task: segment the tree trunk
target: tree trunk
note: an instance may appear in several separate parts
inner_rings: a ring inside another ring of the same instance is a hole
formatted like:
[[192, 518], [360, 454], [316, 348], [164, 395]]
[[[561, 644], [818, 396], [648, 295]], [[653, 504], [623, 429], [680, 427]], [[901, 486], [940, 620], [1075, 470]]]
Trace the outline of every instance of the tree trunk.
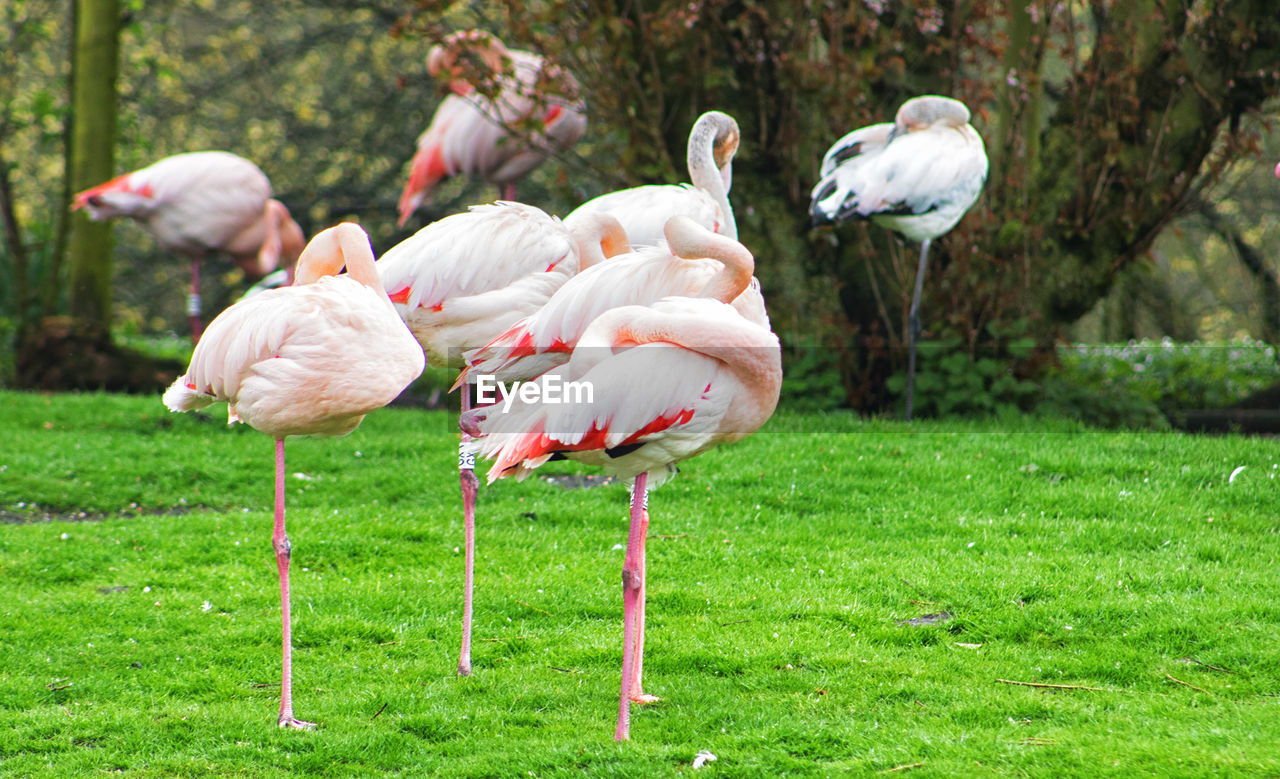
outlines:
[[[70, 274], [70, 317], [49, 316], [20, 334], [16, 352], [15, 375], [17, 386], [54, 391], [85, 389], [150, 393], [162, 390], [183, 368], [175, 361], [153, 358], [113, 345], [110, 338], [112, 265], [110, 224], [93, 222], [81, 211], [71, 219], [68, 243]], [[73, 7], [74, 42], [72, 52], [70, 143], [67, 160], [69, 191], [79, 191], [112, 178], [116, 112], [115, 84], [118, 60], [119, 0], [76, 0]]]
[[[72, 54], [72, 88], [73, 126], [70, 165], [72, 190], [78, 191], [108, 180], [113, 176], [116, 111], [115, 85], [118, 65], [119, 0], [76, 0], [74, 47]], [[69, 241], [70, 263], [70, 314], [77, 323], [109, 340], [112, 271], [111, 232], [109, 222], [92, 222], [80, 211], [72, 221]]]

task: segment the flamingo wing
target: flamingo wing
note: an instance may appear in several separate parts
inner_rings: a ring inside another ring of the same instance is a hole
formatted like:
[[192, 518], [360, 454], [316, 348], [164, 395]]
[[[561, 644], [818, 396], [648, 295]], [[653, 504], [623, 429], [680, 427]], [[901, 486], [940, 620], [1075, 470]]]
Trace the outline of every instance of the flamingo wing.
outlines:
[[165, 393], [165, 405], [178, 412], [224, 401], [229, 404], [229, 422], [243, 421], [276, 438], [299, 434], [340, 435], [351, 431], [364, 415], [392, 401], [422, 369], [422, 352], [380, 293], [346, 276], [324, 277], [311, 284], [269, 290], [238, 302], [215, 318], [199, 341], [187, 372]]
[[410, 309], [440, 306], [448, 299], [478, 294], [505, 287], [525, 276], [558, 268], [563, 272], [576, 272], [577, 252], [567, 231], [557, 219], [534, 207], [516, 203], [499, 202], [495, 204], [474, 206], [466, 213], [456, 214], [429, 225], [388, 251], [377, 263], [378, 274], [393, 301]]
[[468, 355], [468, 375], [493, 374], [505, 380], [531, 378], [568, 359], [568, 355], [592, 322], [605, 311], [627, 305], [649, 305], [669, 296], [695, 296], [723, 265], [712, 259], [685, 259], [674, 256], [667, 247], [649, 246], [586, 269], [567, 281], [535, 312], [506, 330], [484, 347]]
[[676, 185], [649, 185], [607, 193], [584, 203], [566, 217], [564, 222], [571, 225], [583, 214], [590, 212], [602, 212], [616, 217], [623, 227], [632, 246], [654, 245], [664, 241], [663, 228], [669, 218], [678, 214], [687, 216], [712, 232], [723, 233], [726, 220], [714, 198], [704, 190], [686, 184]]
[[893, 123], [881, 123], [851, 131], [833, 144], [824, 156], [820, 170], [820, 176], [824, 178], [831, 174], [837, 167], [850, 160], [881, 149], [885, 146], [894, 127]]
[[[630, 306], [613, 310], [593, 323], [567, 363], [537, 379], [542, 391], [537, 402], [528, 402], [520, 392], [498, 413], [496, 408], [477, 410], [483, 435], [478, 446], [483, 456], [495, 458], [489, 481], [511, 474], [521, 478], [557, 452], [597, 465], [616, 475], [629, 477], [645, 471], [661, 481], [669, 472], [667, 466], [722, 442], [736, 440], [758, 427], [772, 412], [772, 404], [743, 424], [740, 407], [754, 405], [746, 398], [760, 392], [776, 400], [778, 371], [767, 387], [733, 366], [727, 352], [747, 353], [770, 364], [780, 361], [777, 338], [765, 328], [746, 322], [730, 305], [707, 299], [667, 298], [651, 307]], [[681, 321], [696, 323], [704, 338], [684, 337], [682, 344], [662, 338]], [[644, 326], [649, 335], [639, 336], [627, 328], [629, 323], [659, 322], [658, 328]], [[564, 388], [563, 402], [549, 402], [548, 387]], [[727, 328], [739, 335], [723, 342], [718, 334]], [[589, 400], [582, 399], [583, 388], [590, 388]]]
[[[811, 211], [816, 219], [839, 220], [856, 217], [882, 216], [887, 225], [918, 241], [947, 231], [975, 201], [986, 178], [987, 160], [977, 133], [967, 125], [959, 128], [938, 126], [897, 135], [885, 146], [845, 158], [814, 189]], [[923, 215], [924, 220], [909, 220]]]

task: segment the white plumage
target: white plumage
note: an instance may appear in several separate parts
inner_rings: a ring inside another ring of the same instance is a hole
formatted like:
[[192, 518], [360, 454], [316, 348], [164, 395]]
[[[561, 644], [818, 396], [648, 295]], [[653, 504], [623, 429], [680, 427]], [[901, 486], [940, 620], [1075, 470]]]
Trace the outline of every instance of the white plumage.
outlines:
[[462, 351], [483, 346], [521, 318], [539, 309], [558, 288], [581, 270], [624, 248], [625, 240], [615, 222], [597, 219], [581, 223], [575, 231], [536, 207], [518, 203], [502, 202], [472, 207], [468, 212], [452, 215], [429, 225], [385, 253], [376, 268], [398, 311], [425, 350], [430, 364], [460, 366]]
[[732, 117], [719, 111], [710, 111], [701, 115], [691, 130], [687, 147], [687, 163], [691, 184], [641, 186], [605, 194], [586, 202], [566, 217], [566, 223], [572, 224], [585, 213], [605, 212], [619, 219], [632, 246], [652, 245], [662, 241], [665, 224], [671, 216], [682, 215], [713, 231], [737, 239], [736, 222], [728, 196], [732, 181], [732, 161], [741, 139], [738, 125]]
[[[782, 374], [777, 337], [766, 327], [746, 321], [732, 306], [710, 299], [670, 297], [650, 305], [615, 308], [596, 318], [576, 345], [569, 362], [553, 370], [560, 383], [581, 382], [592, 386], [594, 403], [513, 403], [510, 410], [478, 409], [471, 414], [486, 417], [480, 424], [479, 454], [496, 460], [488, 475], [490, 483], [508, 474], [522, 478], [556, 452], [602, 468], [607, 473], [627, 479], [648, 472], [650, 486], [658, 486], [674, 473], [674, 464], [722, 443], [737, 441], [766, 422], [775, 407]], [[639, 443], [632, 452], [609, 451]]]
[[811, 213], [816, 222], [868, 218], [917, 242], [932, 239], [950, 230], [976, 201], [986, 177], [988, 164], [981, 138], [969, 124], [969, 111], [962, 103], [948, 98], [925, 95], [905, 102], [894, 121], [854, 130], [835, 143], [824, 157], [820, 180], [813, 190]]
[[908, 320], [908, 375], [905, 416], [909, 421], [912, 417], [917, 339], [921, 330], [918, 309], [931, 241], [951, 230], [975, 202], [987, 177], [988, 165], [983, 142], [969, 122], [970, 112], [960, 101], [940, 96], [921, 96], [904, 102], [892, 123], [878, 124], [852, 131], [834, 144], [824, 157], [820, 180], [812, 192], [810, 213], [815, 225], [865, 217], [910, 239], [921, 242], [921, 253]]
[[644, 246], [587, 269], [567, 281], [542, 307], [514, 324], [481, 349], [468, 354], [465, 376], [492, 375], [504, 381], [533, 378], [568, 360], [568, 354], [594, 319], [608, 310], [629, 305], [649, 305], [668, 296], [707, 297], [731, 304], [746, 318], [766, 328], [770, 326], [758, 282], [752, 277], [754, 262], [749, 250], [731, 238], [715, 235], [691, 218], [672, 216], [666, 230], [683, 233], [678, 242], [684, 254], [674, 253], [665, 237], [661, 245]]

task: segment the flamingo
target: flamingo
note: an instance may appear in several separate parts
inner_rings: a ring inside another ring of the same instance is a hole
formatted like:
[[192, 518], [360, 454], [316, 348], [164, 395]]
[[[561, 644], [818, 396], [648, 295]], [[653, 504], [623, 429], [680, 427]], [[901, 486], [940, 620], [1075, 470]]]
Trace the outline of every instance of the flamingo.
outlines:
[[[164, 404], [174, 412], [199, 409], [216, 402], [227, 402], [229, 424], [242, 421], [275, 439], [276, 468], [273, 544], [278, 568], [282, 605], [282, 681], [279, 727], [310, 730], [315, 724], [295, 718], [293, 709], [289, 569], [291, 547], [285, 528], [284, 441], [290, 435], [342, 436], [356, 429], [364, 416], [392, 401], [424, 368], [423, 352], [397, 315], [377, 275], [369, 239], [361, 228], [348, 222], [319, 233], [300, 254], [294, 285], [267, 291], [233, 304], [214, 319], [195, 349], [189, 369], [163, 395]], [[335, 276], [345, 264], [349, 273]]]
[[648, 185], [607, 193], [585, 203], [565, 218], [570, 225], [583, 214], [602, 211], [617, 217], [622, 224], [632, 245], [648, 245], [662, 240], [666, 219], [678, 214], [689, 216], [708, 228], [731, 238], [737, 239], [736, 223], [728, 195], [731, 185], [732, 161], [740, 142], [740, 132], [736, 120], [721, 111], [710, 111], [701, 115], [692, 127], [687, 146], [687, 165], [691, 184], [671, 185]]
[[[495, 36], [475, 29], [453, 34], [429, 51], [426, 69], [433, 76], [446, 69], [451, 75], [450, 94], [440, 103], [427, 129], [419, 137], [409, 179], [400, 198], [398, 226], [403, 225], [441, 179], [458, 175], [479, 176], [498, 184], [503, 200], [515, 200], [515, 182], [532, 171], [549, 156], [572, 147], [583, 136], [586, 126], [585, 106], [578, 96], [578, 83], [566, 70], [546, 63], [542, 57], [529, 52], [509, 49]], [[496, 74], [497, 96], [491, 97], [477, 91], [476, 86], [465, 79], [464, 66], [458, 62], [465, 55], [473, 55], [487, 71]], [[531, 120], [542, 128], [531, 137], [517, 137], [511, 129]], [[555, 89], [544, 89], [549, 82]]]
[[186, 306], [194, 340], [198, 341], [202, 332], [199, 263], [211, 254], [227, 253], [251, 280], [262, 278], [280, 266], [291, 269], [307, 241], [285, 205], [272, 197], [271, 185], [263, 172], [251, 161], [224, 151], [201, 151], [172, 156], [74, 195], [72, 210], [84, 208], [95, 222], [127, 216], [137, 221], [163, 249], [190, 261], [192, 279]]
[[[593, 320], [607, 310], [627, 305], [650, 305], [667, 296], [704, 297], [731, 304], [746, 318], [766, 328], [770, 326], [758, 280], [753, 277], [754, 259], [745, 247], [728, 237], [716, 243], [716, 257], [702, 254], [683, 256], [666, 244], [664, 231], [664, 243], [635, 248], [630, 254], [612, 257], [609, 262], [595, 265], [567, 280], [539, 309], [512, 325], [482, 348], [470, 352], [455, 387], [480, 375], [506, 382], [532, 379], [569, 360], [571, 351]], [[700, 236], [703, 242], [714, 241], [714, 232], [690, 217], [673, 216], [665, 229]], [[602, 212], [588, 212], [578, 217], [584, 219]]]
[[865, 217], [922, 245], [908, 321], [909, 353], [905, 419], [912, 418], [917, 337], [921, 331], [918, 308], [931, 241], [950, 231], [977, 199], [987, 175], [988, 163], [981, 137], [969, 123], [970, 112], [962, 102], [941, 96], [922, 96], [908, 100], [899, 108], [894, 122], [877, 124], [852, 131], [834, 144], [822, 160], [821, 179], [812, 192], [810, 212], [815, 225]]
[[[780, 343], [769, 327], [747, 320], [733, 306], [713, 298], [666, 297], [650, 306], [629, 305], [607, 310], [594, 319], [579, 339], [568, 362], [541, 376], [539, 382], [576, 382], [592, 388], [593, 402], [570, 404], [528, 402], [523, 392], [507, 396], [513, 402], [476, 409], [464, 414], [460, 424], [474, 437], [476, 453], [494, 460], [488, 474], [489, 483], [507, 476], [522, 478], [558, 454], [601, 467], [609, 474], [633, 480], [627, 549], [623, 569], [624, 630], [622, 675], [615, 740], [627, 740], [630, 733], [630, 703], [657, 700], [642, 691], [647, 491], [675, 474], [675, 464], [720, 444], [737, 441], [764, 425], [776, 407], [782, 378]], [[746, 252], [736, 241], [709, 233], [691, 220], [676, 217], [669, 221], [664, 237], [681, 256], [723, 257], [727, 266], [734, 262], [727, 255]]]
[[[425, 352], [428, 363], [460, 369], [463, 351], [482, 346], [545, 303], [556, 290], [579, 271], [625, 249], [625, 237], [616, 220], [601, 214], [580, 222], [572, 229], [534, 206], [502, 201], [494, 204], [474, 206], [468, 211], [434, 222], [383, 254], [376, 267], [394, 305]], [[465, 537], [463, 633], [457, 673], [465, 677], [471, 673], [470, 651], [474, 572], [474, 505], [478, 484], [473, 471], [475, 458], [466, 449], [469, 439], [464, 432], [459, 457], [460, 485], [463, 500]], [[468, 387], [461, 394], [463, 413], [471, 406]]]

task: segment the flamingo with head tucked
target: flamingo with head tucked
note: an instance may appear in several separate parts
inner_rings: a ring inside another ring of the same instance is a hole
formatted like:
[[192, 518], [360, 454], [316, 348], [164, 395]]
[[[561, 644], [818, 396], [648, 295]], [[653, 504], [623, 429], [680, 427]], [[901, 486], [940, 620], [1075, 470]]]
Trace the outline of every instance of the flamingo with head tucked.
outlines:
[[[617, 221], [599, 214], [571, 228], [536, 207], [512, 202], [474, 206], [467, 212], [452, 215], [429, 225], [385, 253], [376, 268], [397, 310], [423, 348], [430, 364], [461, 368], [463, 351], [479, 348], [544, 304], [559, 288], [580, 271], [626, 249], [625, 237]], [[457, 674], [469, 676], [474, 572], [474, 507], [477, 488], [473, 455], [464, 450], [470, 439], [464, 432], [459, 464], [465, 534], [463, 633]], [[470, 389], [464, 386], [461, 396], [463, 413], [470, 407]]]
[[[346, 223], [319, 233], [300, 255], [294, 285], [266, 291], [232, 305], [215, 318], [196, 346], [188, 370], [164, 393], [164, 404], [173, 411], [188, 411], [226, 401], [230, 423], [242, 421], [276, 439], [275, 520], [272, 542], [276, 556], [282, 602], [282, 677], [278, 726], [306, 730], [314, 725], [293, 716], [289, 566], [292, 548], [285, 529], [284, 441], [290, 435], [342, 436], [354, 430], [366, 415], [390, 402], [423, 371], [423, 352], [397, 315], [378, 278], [368, 237], [357, 225]], [[336, 275], [346, 265], [347, 274]]]
[[[451, 93], [439, 104], [428, 128], [419, 137], [408, 180], [400, 199], [398, 225], [402, 226], [442, 179], [458, 175], [479, 176], [498, 185], [503, 200], [515, 200], [515, 183], [552, 155], [572, 147], [582, 136], [586, 127], [585, 107], [578, 94], [578, 86], [572, 75], [533, 53], [506, 48], [494, 35], [476, 30], [452, 34], [428, 53], [427, 70], [433, 76], [443, 71], [449, 72]], [[491, 97], [480, 92], [470, 78], [468, 67], [478, 67], [496, 80], [497, 92]], [[531, 134], [525, 126], [537, 128]]]
[[824, 156], [819, 183], [813, 189], [810, 210], [814, 225], [865, 217], [922, 245], [908, 321], [908, 375], [905, 418], [912, 419], [916, 343], [921, 329], [918, 308], [931, 241], [950, 231], [975, 202], [987, 177], [988, 163], [982, 139], [969, 123], [970, 111], [959, 101], [941, 96], [922, 96], [906, 101], [898, 111], [894, 122], [872, 125], [851, 132], [836, 142]]
[[[630, 738], [630, 703], [656, 700], [642, 691], [647, 490], [675, 474], [675, 464], [720, 444], [738, 440], [764, 425], [775, 409], [781, 384], [781, 352], [777, 337], [765, 326], [745, 319], [734, 307], [713, 297], [668, 297], [648, 306], [632, 305], [609, 309], [595, 318], [578, 339], [569, 361], [543, 375], [560, 383], [577, 382], [592, 387], [592, 403], [529, 403], [522, 393], [511, 396], [512, 404], [479, 408], [464, 414], [461, 425], [473, 435], [478, 453], [494, 460], [487, 479], [526, 475], [554, 456], [560, 455], [599, 466], [612, 475], [633, 479], [629, 534], [623, 570], [624, 627], [622, 676], [615, 740]], [[665, 234], [669, 245], [680, 255], [721, 258], [726, 266], [742, 264], [728, 255], [750, 255], [740, 243], [702, 229], [689, 219], [671, 219]]]
[[228, 253], [250, 279], [260, 279], [282, 265], [290, 272], [305, 244], [305, 235], [282, 203], [272, 198], [271, 184], [257, 165], [241, 157], [221, 150], [177, 154], [77, 194], [72, 209], [84, 208], [95, 221], [124, 217], [134, 219], [163, 249], [186, 259], [191, 263], [191, 284], [188, 299], [188, 314], [194, 338], [198, 341], [202, 328], [199, 276], [200, 262], [212, 254]]
[[[458, 384], [483, 376], [505, 382], [530, 380], [569, 360], [570, 353], [592, 321], [607, 310], [629, 305], [650, 305], [663, 298], [673, 296], [710, 298], [733, 305], [744, 317], [766, 328], [770, 326], [759, 283], [753, 276], [754, 260], [747, 248], [727, 237], [715, 247], [715, 253], [682, 254], [666, 242], [634, 248], [629, 254], [615, 256], [570, 278], [538, 310], [514, 323], [485, 346], [468, 353]], [[673, 216], [666, 228], [683, 234], [683, 247], [697, 246], [700, 253], [714, 237], [713, 232], [690, 217]], [[600, 212], [585, 212], [578, 219], [596, 218]], [[692, 242], [694, 235], [700, 235], [703, 243]]]
[[687, 165], [691, 184], [648, 185], [607, 193], [584, 203], [566, 217], [566, 222], [570, 224], [587, 213], [606, 212], [618, 219], [626, 231], [629, 242], [635, 247], [661, 242], [666, 221], [672, 216], [683, 215], [718, 233], [737, 239], [737, 227], [729, 197], [732, 180], [732, 162], [741, 140], [737, 122], [729, 115], [719, 111], [710, 111], [701, 115], [692, 127], [687, 145]]

